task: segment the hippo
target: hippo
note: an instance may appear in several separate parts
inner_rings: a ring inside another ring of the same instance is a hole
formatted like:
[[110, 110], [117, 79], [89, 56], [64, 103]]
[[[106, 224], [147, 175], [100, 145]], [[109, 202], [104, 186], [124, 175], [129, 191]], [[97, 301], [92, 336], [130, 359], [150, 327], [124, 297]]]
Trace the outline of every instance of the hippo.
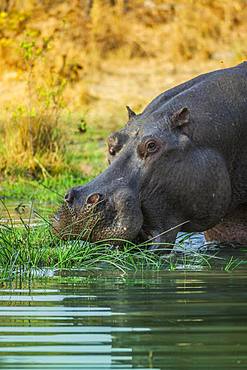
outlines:
[[128, 107], [128, 121], [122, 129], [111, 134], [108, 140], [108, 168], [84, 186], [76, 186], [69, 190], [65, 196], [63, 205], [54, 217], [53, 228], [60, 237], [85, 239], [93, 242], [107, 239], [136, 241], [144, 243], [151, 241], [153, 250], [162, 244], [162, 249], [173, 246], [178, 232], [205, 232], [206, 240], [215, 240], [221, 243], [247, 244], [247, 61], [234, 67], [214, 71], [201, 75], [160, 94], [139, 115]]

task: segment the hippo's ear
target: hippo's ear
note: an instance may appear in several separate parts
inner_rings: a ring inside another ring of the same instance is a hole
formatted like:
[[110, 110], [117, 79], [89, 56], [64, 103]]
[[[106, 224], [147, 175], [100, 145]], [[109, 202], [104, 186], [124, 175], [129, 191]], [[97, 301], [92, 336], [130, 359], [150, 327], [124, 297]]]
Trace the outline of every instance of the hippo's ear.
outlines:
[[171, 119], [171, 128], [179, 128], [189, 123], [190, 117], [190, 113], [187, 107], [184, 107], [180, 109], [179, 110], [172, 114]]
[[136, 114], [129, 106], [126, 106], [128, 112], [128, 116], [129, 120], [137, 115]]

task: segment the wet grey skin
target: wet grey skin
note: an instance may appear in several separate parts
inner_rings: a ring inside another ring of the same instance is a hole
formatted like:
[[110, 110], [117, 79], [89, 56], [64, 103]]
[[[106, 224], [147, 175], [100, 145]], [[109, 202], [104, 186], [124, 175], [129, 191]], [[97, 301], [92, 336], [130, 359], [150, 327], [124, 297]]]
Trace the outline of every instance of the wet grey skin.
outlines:
[[69, 190], [65, 197], [65, 202], [55, 217], [53, 225], [55, 232], [63, 238], [75, 237], [94, 241], [113, 238], [134, 241], [146, 241], [152, 239], [154, 249], [161, 243], [171, 248], [179, 231], [191, 232], [204, 231], [208, 240], [243, 244], [247, 242], [247, 63], [243, 63], [233, 68], [224, 69], [208, 73], [195, 78], [161, 94], [148, 105], [141, 114], [136, 114], [128, 107], [129, 119], [124, 128], [110, 135], [108, 142], [109, 167], [93, 180], [84, 186], [75, 187]]

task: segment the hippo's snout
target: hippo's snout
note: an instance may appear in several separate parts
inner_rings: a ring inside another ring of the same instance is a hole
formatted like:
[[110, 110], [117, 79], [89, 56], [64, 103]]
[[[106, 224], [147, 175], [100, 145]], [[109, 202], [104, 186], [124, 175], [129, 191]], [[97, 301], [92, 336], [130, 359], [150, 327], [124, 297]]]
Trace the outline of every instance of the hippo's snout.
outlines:
[[53, 228], [56, 234], [65, 239], [72, 238], [77, 238], [85, 240], [96, 241], [106, 239], [121, 239], [132, 240], [138, 235], [143, 223], [143, 218], [140, 205], [131, 190], [125, 187], [121, 187], [111, 192], [101, 191], [103, 192], [95, 191], [86, 186], [84, 187], [70, 189], [65, 196], [64, 203], [53, 219]]

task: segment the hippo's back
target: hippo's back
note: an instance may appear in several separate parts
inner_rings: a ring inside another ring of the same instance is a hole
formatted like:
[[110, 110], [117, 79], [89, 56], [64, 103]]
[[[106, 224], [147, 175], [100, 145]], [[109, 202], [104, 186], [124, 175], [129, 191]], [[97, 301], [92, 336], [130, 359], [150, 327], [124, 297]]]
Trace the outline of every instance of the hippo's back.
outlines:
[[176, 104], [176, 101], [189, 101], [191, 97], [197, 95], [198, 99], [207, 99], [211, 101], [217, 101], [217, 96], [221, 95], [230, 98], [229, 102], [233, 99], [239, 100], [242, 95], [246, 95], [247, 87], [247, 62], [244, 62], [234, 67], [214, 71], [200, 75], [173, 88], [168, 90], [161, 94], [148, 104], [142, 114], [144, 116], [148, 116], [158, 111], [165, 110], [167, 103], [171, 105]]
[[195, 143], [200, 145], [217, 148], [226, 157], [230, 158], [234, 155], [236, 150], [243, 150], [243, 145], [245, 145], [247, 132], [247, 61], [235, 67], [216, 71], [198, 77], [180, 86], [180, 90], [170, 90], [154, 100], [144, 111], [142, 115], [145, 121], [156, 122], [166, 121], [173, 113], [183, 107], [187, 107], [190, 112], [190, 122], [188, 126], [188, 134]]

